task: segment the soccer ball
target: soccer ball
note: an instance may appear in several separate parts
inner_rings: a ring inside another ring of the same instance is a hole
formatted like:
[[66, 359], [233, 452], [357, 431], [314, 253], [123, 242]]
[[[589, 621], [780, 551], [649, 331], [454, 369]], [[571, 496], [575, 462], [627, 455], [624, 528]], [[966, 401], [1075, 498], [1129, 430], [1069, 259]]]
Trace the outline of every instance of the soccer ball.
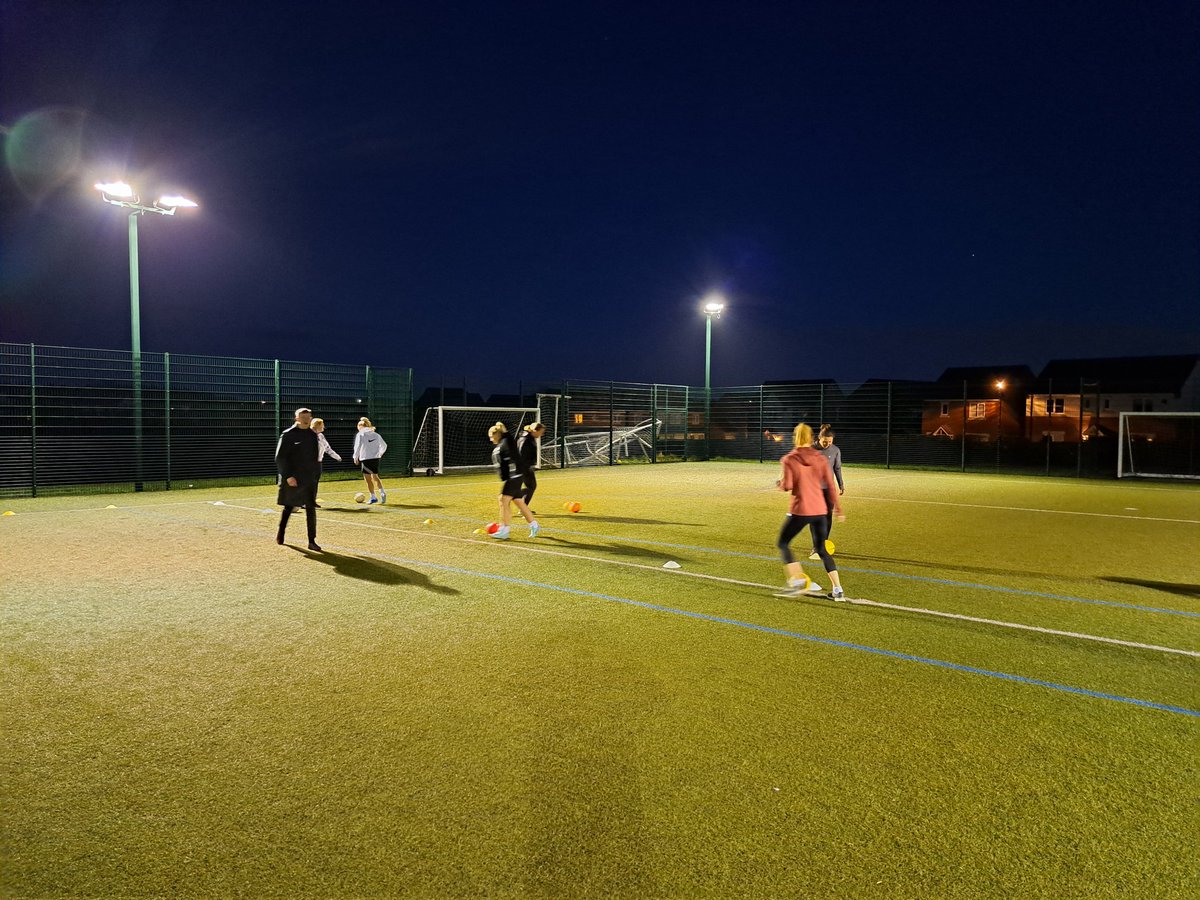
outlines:
[[833, 555], [835, 552], [835, 545], [833, 541], [827, 539], [825, 542], [825, 550], [829, 555]]
[[486, 531], [489, 535], [497, 533], [501, 529], [499, 523], [494, 522], [487, 524]]
[[568, 502], [565, 508], [570, 512], [574, 513], [578, 513], [581, 509], [581, 504], [578, 502]]
[[366, 500], [366, 496], [363, 492], [359, 492], [354, 495], [354, 501], [357, 503], [364, 503]]

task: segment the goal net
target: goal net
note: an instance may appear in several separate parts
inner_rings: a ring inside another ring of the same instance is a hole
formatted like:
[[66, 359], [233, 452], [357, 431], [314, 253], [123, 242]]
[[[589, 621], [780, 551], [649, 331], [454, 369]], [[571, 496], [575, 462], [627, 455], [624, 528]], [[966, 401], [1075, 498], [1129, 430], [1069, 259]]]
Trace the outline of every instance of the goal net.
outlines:
[[443, 474], [450, 471], [484, 470], [491, 467], [493, 446], [487, 435], [489, 428], [501, 421], [515, 438], [519, 438], [521, 427], [536, 421], [539, 411], [535, 408], [512, 408], [439, 406], [427, 408], [414, 445], [412, 467], [416, 474], [432, 472]]
[[548, 441], [544, 435], [541, 443], [540, 458], [544, 467], [560, 467], [607, 465], [611, 462], [634, 461], [646, 462], [652, 460], [654, 431], [662, 425], [661, 420], [646, 419], [634, 426], [602, 431], [570, 432], [553, 441]]
[[1187, 479], [1200, 479], [1200, 412], [1163, 412], [1155, 413], [1121, 412], [1119, 419], [1119, 440], [1118, 477], [1141, 477]]

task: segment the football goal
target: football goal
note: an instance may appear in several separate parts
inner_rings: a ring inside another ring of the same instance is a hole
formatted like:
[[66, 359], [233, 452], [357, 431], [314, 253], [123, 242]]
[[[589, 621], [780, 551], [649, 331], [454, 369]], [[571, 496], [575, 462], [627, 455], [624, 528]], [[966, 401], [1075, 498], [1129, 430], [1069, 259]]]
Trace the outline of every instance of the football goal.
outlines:
[[570, 432], [550, 442], [543, 436], [540, 449], [541, 465], [545, 467], [564, 467], [606, 465], [623, 461], [638, 461], [647, 462], [652, 459], [654, 434], [661, 425], [661, 420], [647, 419], [631, 427], [582, 432]]
[[1119, 417], [1118, 448], [1118, 477], [1140, 477], [1186, 479], [1200, 479], [1200, 412], [1121, 412]]
[[450, 471], [463, 472], [491, 468], [493, 445], [486, 434], [496, 422], [503, 422], [514, 438], [519, 438], [521, 427], [536, 421], [539, 411], [535, 408], [511, 408], [439, 406], [426, 409], [413, 449], [412, 466], [415, 474], [428, 473], [444, 474]]

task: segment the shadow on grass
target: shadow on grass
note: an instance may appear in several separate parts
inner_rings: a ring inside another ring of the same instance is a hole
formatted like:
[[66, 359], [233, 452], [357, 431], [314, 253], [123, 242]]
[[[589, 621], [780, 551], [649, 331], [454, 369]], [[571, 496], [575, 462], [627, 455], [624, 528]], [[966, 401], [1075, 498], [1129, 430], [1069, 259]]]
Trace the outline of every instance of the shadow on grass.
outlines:
[[[930, 569], [944, 574], [957, 572], [981, 575], [1046, 577], [1047, 573], [1043, 573], [1009, 567], [1005, 568], [958, 565], [949, 565], [942, 561], [932, 561], [842, 553], [838, 553], [834, 559], [857, 563], [877, 563], [894, 564], [922, 569]], [[1057, 573], [1052, 576], [1059, 579], [1065, 577]], [[812, 552], [808, 546], [807, 551]]]
[[324, 505], [320, 507], [322, 512], [346, 514], [364, 514], [376, 509], [409, 509], [413, 510], [444, 509], [444, 505], [436, 504], [412, 504], [390, 503], [386, 505], [375, 505], [357, 504], [349, 506], [332, 506]]
[[645, 525], [675, 526], [684, 527], [707, 527], [707, 525], [700, 523], [678, 522], [631, 517], [569, 514], [565, 513], [559, 514], [551, 514], [538, 516], [539, 519], [571, 519], [614, 524]]
[[675, 555], [674, 551], [667, 552], [662, 549], [616, 544], [610, 544], [590, 543], [571, 539], [561, 538], [543, 533], [535, 541], [539, 543], [554, 543], [563, 547], [580, 550], [593, 550], [614, 555], [659, 561], [667, 559], [673, 559], [677, 561], [686, 561], [687, 557]]
[[1100, 576], [1100, 580], [1112, 583], [1144, 587], [1169, 593], [1189, 597], [1200, 598], [1200, 585], [1194, 584], [1176, 583], [1116, 576]]
[[337, 574], [356, 579], [384, 585], [408, 585], [444, 595], [457, 595], [462, 592], [450, 587], [436, 584], [427, 576], [417, 571], [381, 561], [363, 557], [340, 554], [331, 551], [319, 552], [310, 551], [302, 547], [289, 545], [290, 548], [312, 560], [331, 566]]

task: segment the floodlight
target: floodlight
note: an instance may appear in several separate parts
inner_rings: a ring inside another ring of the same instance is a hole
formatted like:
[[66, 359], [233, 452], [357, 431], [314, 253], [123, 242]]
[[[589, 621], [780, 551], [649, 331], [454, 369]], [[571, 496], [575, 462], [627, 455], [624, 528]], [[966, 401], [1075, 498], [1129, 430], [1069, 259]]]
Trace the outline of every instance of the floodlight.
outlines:
[[198, 206], [196, 202], [179, 195], [164, 195], [157, 200], [158, 205], [165, 207], [173, 207], [194, 208]]
[[103, 193], [111, 196], [129, 198], [134, 196], [134, 191], [127, 183], [121, 182], [102, 182], [94, 185], [95, 188]]

